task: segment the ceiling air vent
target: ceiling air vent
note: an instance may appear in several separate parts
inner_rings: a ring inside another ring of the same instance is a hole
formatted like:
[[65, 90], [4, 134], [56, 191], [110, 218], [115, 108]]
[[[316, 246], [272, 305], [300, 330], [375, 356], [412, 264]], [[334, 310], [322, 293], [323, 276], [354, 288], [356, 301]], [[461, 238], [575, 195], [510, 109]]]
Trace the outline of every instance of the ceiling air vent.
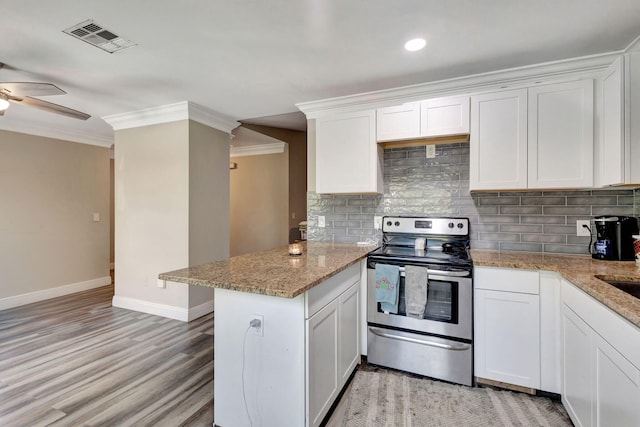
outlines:
[[136, 43], [119, 36], [112, 31], [108, 30], [91, 20], [88, 20], [63, 30], [63, 32], [97, 47], [109, 53], [113, 53], [136, 45]]

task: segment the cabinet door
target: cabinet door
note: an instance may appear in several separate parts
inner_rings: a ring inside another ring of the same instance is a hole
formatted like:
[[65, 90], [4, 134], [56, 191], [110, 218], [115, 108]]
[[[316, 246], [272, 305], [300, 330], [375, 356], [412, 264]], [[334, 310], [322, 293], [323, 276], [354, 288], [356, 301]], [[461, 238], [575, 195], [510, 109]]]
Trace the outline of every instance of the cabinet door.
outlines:
[[412, 103], [406, 103], [399, 106], [389, 107], [376, 110], [377, 123], [377, 141], [400, 140], [420, 137], [420, 103], [414, 102]]
[[339, 354], [339, 383], [340, 387], [345, 384], [353, 370], [360, 360], [359, 338], [360, 320], [360, 303], [359, 298], [360, 294], [359, 290], [360, 286], [360, 282], [358, 282], [340, 296], [339, 325], [339, 344], [338, 348]]
[[474, 190], [527, 189], [527, 90], [514, 90], [480, 95], [471, 97], [470, 154], [470, 189]]
[[475, 376], [536, 389], [540, 389], [540, 352], [539, 295], [526, 294], [478, 289], [475, 293]]
[[377, 193], [382, 192], [382, 163], [383, 159], [382, 148], [376, 144], [375, 131], [375, 110], [318, 118], [316, 122], [316, 193]]
[[307, 372], [308, 400], [307, 404], [309, 425], [315, 426], [319, 425], [331, 406], [340, 389], [338, 382], [338, 338], [339, 334], [338, 325], [339, 299], [335, 299], [307, 321], [308, 353], [308, 368]]
[[598, 153], [598, 169], [599, 175], [598, 186], [604, 186], [620, 184], [625, 182], [624, 158], [625, 154], [624, 145], [624, 90], [623, 67], [623, 57], [621, 56], [612, 65], [608, 67], [602, 79], [601, 118], [601, 129]]
[[469, 133], [469, 97], [457, 97], [453, 98], [442, 98], [420, 102], [420, 136], [427, 137], [460, 134], [465, 134]]
[[593, 80], [587, 79], [578, 81], [529, 88], [528, 95], [528, 188], [580, 188], [593, 187]]
[[594, 334], [595, 356], [594, 360], [595, 376], [595, 396], [595, 426], [635, 427], [640, 426], [640, 371], [626, 359], [599, 335]]
[[562, 313], [562, 402], [575, 425], [582, 427], [590, 427], [592, 423], [592, 384], [591, 341], [593, 333], [587, 324], [570, 309], [564, 305]]

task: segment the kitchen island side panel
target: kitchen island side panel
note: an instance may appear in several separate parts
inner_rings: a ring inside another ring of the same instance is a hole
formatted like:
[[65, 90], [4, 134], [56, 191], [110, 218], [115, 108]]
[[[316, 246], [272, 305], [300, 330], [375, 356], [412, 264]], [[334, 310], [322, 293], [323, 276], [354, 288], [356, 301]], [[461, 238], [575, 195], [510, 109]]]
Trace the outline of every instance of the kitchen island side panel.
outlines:
[[[214, 357], [214, 424], [221, 427], [239, 427], [250, 426], [248, 411], [253, 425], [274, 426], [305, 426], [305, 337], [304, 294], [291, 299], [216, 288], [215, 293]], [[263, 315], [263, 336], [256, 335], [253, 329], [248, 331], [249, 324], [254, 315]]]

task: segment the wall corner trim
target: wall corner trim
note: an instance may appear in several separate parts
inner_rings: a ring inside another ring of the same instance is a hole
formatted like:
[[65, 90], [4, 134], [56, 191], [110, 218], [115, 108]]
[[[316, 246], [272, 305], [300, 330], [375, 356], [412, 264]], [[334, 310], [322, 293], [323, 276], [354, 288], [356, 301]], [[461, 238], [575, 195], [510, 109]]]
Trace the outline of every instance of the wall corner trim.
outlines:
[[0, 310], [8, 309], [45, 300], [62, 296], [91, 289], [108, 285], [111, 283], [111, 276], [105, 276], [97, 278], [52, 288], [4, 298], [0, 298]]
[[189, 119], [222, 131], [228, 133], [241, 124], [226, 115], [214, 111], [198, 104], [188, 101], [182, 101], [177, 103], [124, 113], [106, 116], [102, 117], [115, 131], [124, 129], [147, 126], [157, 124]]

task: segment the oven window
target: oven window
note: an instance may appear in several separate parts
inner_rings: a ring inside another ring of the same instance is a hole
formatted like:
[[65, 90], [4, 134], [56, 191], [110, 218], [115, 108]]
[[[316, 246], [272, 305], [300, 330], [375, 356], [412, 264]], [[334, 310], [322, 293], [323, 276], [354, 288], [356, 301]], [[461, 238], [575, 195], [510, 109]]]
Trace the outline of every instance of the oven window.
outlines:
[[[427, 301], [423, 318], [428, 320], [458, 324], [458, 282], [428, 279]], [[400, 282], [398, 310], [397, 316], [406, 316], [405, 287], [405, 278], [401, 277]], [[378, 311], [382, 312], [378, 302]]]

